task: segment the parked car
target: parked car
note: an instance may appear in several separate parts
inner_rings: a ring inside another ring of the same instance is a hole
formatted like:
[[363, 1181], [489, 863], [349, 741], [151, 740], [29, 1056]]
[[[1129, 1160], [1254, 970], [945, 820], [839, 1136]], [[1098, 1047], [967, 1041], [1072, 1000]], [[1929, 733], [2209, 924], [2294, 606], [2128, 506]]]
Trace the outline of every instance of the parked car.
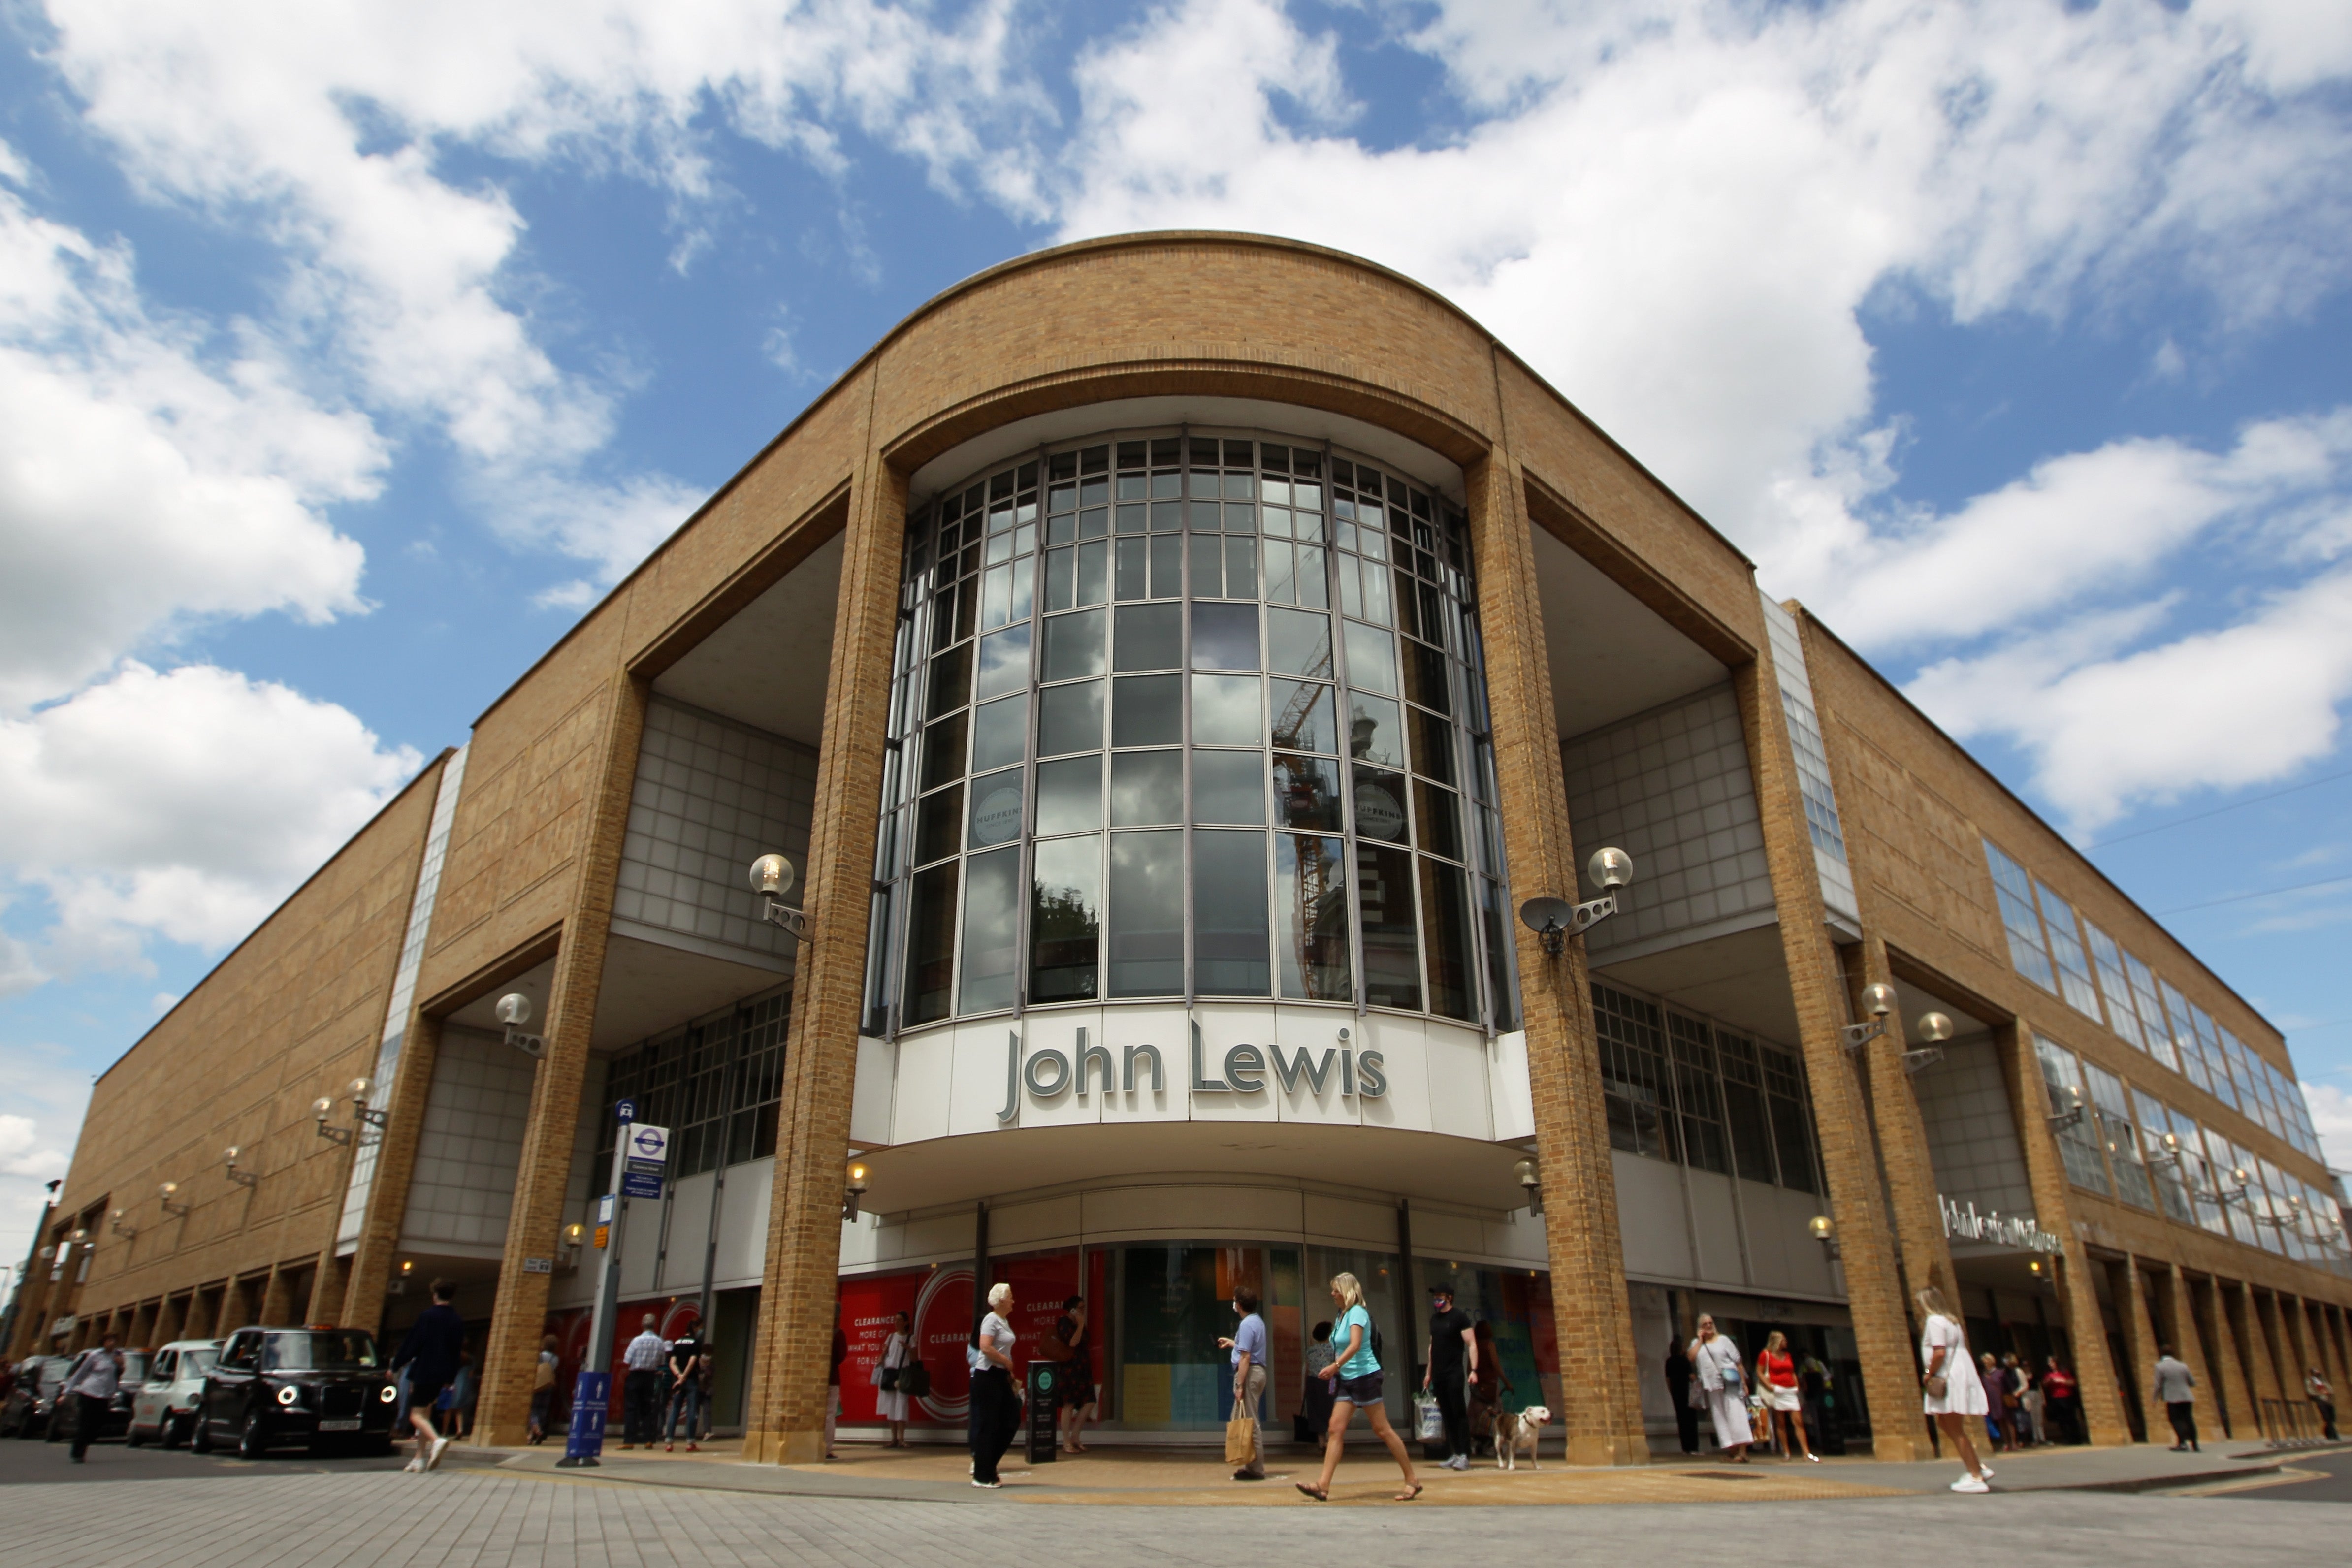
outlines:
[[205, 1377], [190, 1443], [200, 1454], [230, 1443], [243, 1458], [260, 1458], [270, 1448], [299, 1444], [318, 1451], [336, 1445], [372, 1454], [389, 1453], [398, 1391], [371, 1335], [362, 1330], [316, 1325], [300, 1328], [243, 1328], [229, 1336]]
[[71, 1356], [33, 1356], [18, 1364], [16, 1383], [5, 1406], [0, 1408], [0, 1434], [27, 1439], [40, 1436], [49, 1421], [58, 1395], [62, 1389], [73, 1362]]
[[[106, 1405], [99, 1430], [89, 1435], [94, 1442], [124, 1437], [130, 1425], [133, 1396], [147, 1378], [149, 1355], [145, 1350], [123, 1349], [116, 1395]], [[80, 1399], [61, 1398], [47, 1424], [46, 1436], [50, 1443], [73, 1440], [84, 1409]], [[64, 1381], [68, 1386], [87, 1360], [104, 1353], [93, 1347], [79, 1354], [73, 1361]]]
[[188, 1440], [207, 1371], [214, 1365], [221, 1341], [209, 1339], [174, 1341], [153, 1353], [146, 1380], [135, 1390], [125, 1443], [135, 1447], [152, 1438], [168, 1448]]

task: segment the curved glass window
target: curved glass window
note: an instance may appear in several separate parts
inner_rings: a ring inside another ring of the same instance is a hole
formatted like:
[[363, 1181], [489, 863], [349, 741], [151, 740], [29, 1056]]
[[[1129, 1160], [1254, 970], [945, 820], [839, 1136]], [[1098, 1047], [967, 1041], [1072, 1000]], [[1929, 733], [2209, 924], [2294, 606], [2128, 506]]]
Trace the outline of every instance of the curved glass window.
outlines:
[[867, 1027], [878, 1034], [960, 1016], [1108, 999], [1250, 998], [1400, 1009], [1508, 1029], [1515, 1019], [1498, 828], [1465, 519], [1445, 498], [1372, 462], [1278, 436], [1183, 431], [1097, 436], [985, 472], [918, 507], [910, 517], [876, 883]]

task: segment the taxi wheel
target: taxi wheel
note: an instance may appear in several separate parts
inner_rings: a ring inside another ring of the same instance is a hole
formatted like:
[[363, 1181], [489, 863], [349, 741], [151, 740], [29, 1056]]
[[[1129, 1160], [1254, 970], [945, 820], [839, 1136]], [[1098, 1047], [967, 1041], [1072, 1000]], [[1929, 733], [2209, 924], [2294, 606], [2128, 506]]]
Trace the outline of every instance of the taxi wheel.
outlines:
[[248, 1411], [241, 1427], [236, 1450], [240, 1458], [254, 1461], [264, 1458], [268, 1450], [268, 1438], [261, 1412], [257, 1408]]
[[206, 1455], [214, 1452], [214, 1442], [209, 1424], [200, 1412], [193, 1417], [193, 1427], [190, 1442], [191, 1450], [199, 1455]]
[[126, 1448], [137, 1448], [142, 1446], [145, 1440], [138, 1426], [134, 1422], [126, 1428], [124, 1439]]

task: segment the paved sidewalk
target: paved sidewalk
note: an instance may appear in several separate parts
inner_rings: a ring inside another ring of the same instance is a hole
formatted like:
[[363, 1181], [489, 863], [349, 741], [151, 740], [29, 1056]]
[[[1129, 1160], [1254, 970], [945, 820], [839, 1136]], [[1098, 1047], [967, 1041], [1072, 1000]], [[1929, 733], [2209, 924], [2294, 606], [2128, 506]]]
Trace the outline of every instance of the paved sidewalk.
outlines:
[[746, 1494], [566, 1479], [481, 1468], [426, 1476], [357, 1471], [313, 1475], [257, 1472], [240, 1484], [207, 1479], [123, 1481], [118, 1493], [50, 1483], [0, 1486], [0, 1534], [10, 1561], [47, 1568], [245, 1568], [289, 1561], [321, 1568], [424, 1563], [438, 1568], [767, 1568], [779, 1563], [835, 1568], [918, 1563], [927, 1568], [990, 1568], [1043, 1554], [1076, 1568], [1229, 1568], [1236, 1553], [1313, 1563], [1464, 1558], [1557, 1562], [1567, 1552], [1628, 1568], [1720, 1558], [1727, 1542], [1779, 1541], [1816, 1560], [1870, 1563], [1917, 1557], [1924, 1542], [1956, 1543], [2010, 1568], [2079, 1568], [2084, 1562], [2126, 1562], [2137, 1568], [2212, 1568], [2212, 1564], [2340, 1561], [2347, 1515], [2341, 1504], [2048, 1492], [1972, 1498], [1944, 1494], [1857, 1498], [1829, 1508], [1815, 1502], [1760, 1502], [1740, 1510], [1653, 1503], [1610, 1508], [1491, 1508], [1475, 1514], [1417, 1504], [1255, 1510], [1244, 1531], [1202, 1528], [1198, 1511], [1159, 1507], [1096, 1509], [1078, 1521], [1065, 1511]]
[[[1033, 1467], [1008, 1454], [1002, 1492], [973, 1490], [962, 1449], [938, 1445], [900, 1451], [845, 1445], [835, 1463], [784, 1467], [747, 1464], [730, 1443], [694, 1455], [608, 1449], [593, 1470], [560, 1470], [556, 1448], [450, 1450], [453, 1460], [533, 1477], [785, 1496], [961, 1503], [1011, 1502], [1181, 1506], [1308, 1506], [1291, 1483], [1316, 1476], [1320, 1459], [1303, 1449], [1276, 1449], [1264, 1483], [1234, 1482], [1214, 1449], [1109, 1447]], [[1633, 1469], [1569, 1468], [1557, 1460], [1505, 1473], [1482, 1460], [1465, 1474], [1418, 1465], [1425, 1505], [1539, 1505], [1824, 1500], [1945, 1492], [1961, 1471], [1958, 1461], [1883, 1465], [1861, 1458], [1793, 1465], [1764, 1456], [1744, 1466], [1682, 1461]], [[1995, 1491], [2152, 1491], [2242, 1479], [2307, 1456], [2233, 1445], [2182, 1456], [2159, 1448], [2042, 1450], [1997, 1457]], [[1334, 1503], [1385, 1504], [1398, 1487], [1397, 1471], [1382, 1453], [1352, 1445], [1334, 1483]]]

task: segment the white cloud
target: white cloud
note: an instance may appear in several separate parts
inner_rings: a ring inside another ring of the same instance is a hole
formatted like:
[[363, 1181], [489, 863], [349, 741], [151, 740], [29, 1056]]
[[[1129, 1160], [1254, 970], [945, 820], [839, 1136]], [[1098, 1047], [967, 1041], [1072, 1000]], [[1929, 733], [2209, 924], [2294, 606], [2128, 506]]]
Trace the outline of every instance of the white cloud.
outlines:
[[0, 794], [11, 806], [0, 818], [0, 863], [47, 894], [57, 909], [44, 968], [139, 965], [146, 935], [214, 949], [237, 939], [329, 856], [422, 765], [411, 749], [387, 748], [348, 710], [209, 665], [187, 665], [165, 674], [129, 662], [105, 681], [22, 719], [0, 718]]
[[0, 1113], [0, 1175], [43, 1177], [62, 1173], [67, 1159], [63, 1151], [44, 1145], [33, 1120], [20, 1115]]
[[2160, 604], [2083, 619], [2049, 634], [2011, 637], [1996, 652], [1928, 666], [1906, 689], [1915, 700], [1961, 739], [1990, 734], [2007, 737], [2032, 757], [2035, 784], [2077, 831], [2088, 831], [2137, 803], [2168, 800], [2194, 789], [2239, 787], [2280, 776], [2335, 750], [2341, 730], [2340, 706], [2352, 695], [2352, 570], [2338, 570], [2269, 600], [2242, 621], [2133, 652], [2122, 652], [2161, 613]]
[[45, 1181], [66, 1176], [70, 1150], [88, 1102], [91, 1082], [89, 1072], [70, 1065], [71, 1052], [50, 1041], [12, 1042], [0, 1055], [0, 1261], [21, 1265], [46, 1201]]
[[2053, 610], [2139, 588], [2172, 563], [2174, 554], [2213, 525], [2336, 487], [2352, 461], [2352, 407], [2306, 418], [2259, 422], [2242, 432], [2234, 450], [2217, 456], [2177, 441], [2128, 439], [2039, 463], [2029, 474], [1997, 491], [1976, 497], [1949, 517], [1906, 520], [1904, 527], [1866, 533], [1856, 524], [1832, 538], [1825, 529], [1790, 586], [1859, 646], [1895, 650], [1972, 637], [2008, 626], [2042, 622]]
[[585, 5], [539, 0], [488, 7], [443, 0], [406, 5], [228, 4], [209, 7], [50, 0], [56, 61], [134, 179], [156, 194], [269, 233], [289, 269], [283, 304], [293, 328], [316, 335], [365, 407], [437, 430], [465, 461], [485, 519], [515, 540], [588, 560], [608, 583], [683, 517], [689, 488], [659, 474], [593, 479], [584, 466], [614, 435], [616, 387], [561, 363], [562, 323], [533, 313], [524, 221], [496, 178], [448, 173], [448, 152], [652, 179], [680, 203], [681, 256], [705, 246], [715, 181], [702, 143], [711, 119], [841, 175], [840, 134], [859, 131], [1022, 212], [1037, 208], [1027, 159], [986, 139], [991, 128], [1045, 113], [1043, 99], [1007, 68], [1020, 57], [1009, 0], [985, 0], [946, 26], [926, 8], [831, 0], [757, 7], [695, 0], [614, 0]]
[[2306, 1081], [2302, 1084], [2309, 1111], [2326, 1153], [2326, 1164], [2338, 1169], [2352, 1169], [2352, 1094], [2333, 1084]]
[[323, 407], [299, 392], [281, 358], [256, 339], [220, 345], [193, 322], [151, 317], [138, 298], [129, 254], [34, 214], [16, 193], [0, 187], [0, 713], [64, 695], [129, 651], [200, 616], [248, 616], [279, 609], [313, 622], [357, 610], [362, 548], [325, 523], [321, 505], [373, 494], [383, 454], [364, 419]]

